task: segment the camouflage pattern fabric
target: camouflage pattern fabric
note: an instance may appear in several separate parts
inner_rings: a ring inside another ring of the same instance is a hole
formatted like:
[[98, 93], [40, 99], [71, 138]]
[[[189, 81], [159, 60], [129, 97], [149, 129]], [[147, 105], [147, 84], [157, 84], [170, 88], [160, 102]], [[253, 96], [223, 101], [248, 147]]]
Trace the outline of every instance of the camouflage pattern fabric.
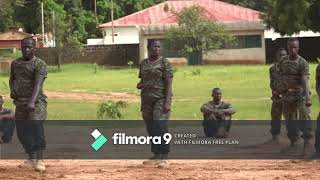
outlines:
[[160, 99], [161, 98], [165, 98], [165, 78], [169, 77], [173, 77], [173, 73], [171, 64], [169, 63], [167, 59], [160, 57], [159, 59], [153, 62], [150, 62], [149, 59], [146, 59], [141, 62], [139, 74], [139, 78], [141, 78], [141, 82], [144, 86], [144, 87], [141, 92], [141, 96], [143, 97], [156, 98]]
[[[231, 115], [227, 115], [217, 116], [213, 114], [204, 114], [204, 120], [202, 124], [204, 129], [204, 132], [207, 137], [212, 137], [216, 136], [220, 138], [223, 138], [227, 136], [227, 134], [230, 130], [232, 122], [231, 121]], [[202, 105], [201, 109], [204, 108], [214, 110], [220, 110], [227, 109], [231, 108], [231, 105], [229, 103], [222, 101], [221, 102], [219, 105], [215, 105], [213, 101], [209, 101], [209, 102]]]
[[[34, 60], [30, 61], [25, 61], [24, 62], [22, 58], [19, 58], [13, 61], [11, 66], [12, 66], [13, 73], [14, 79], [14, 88], [13, 90], [16, 95], [19, 99], [14, 101], [15, 105], [23, 105], [27, 104], [29, 99], [32, 95], [33, 90], [35, 81], [35, 77], [38, 75], [42, 75], [47, 78], [47, 67], [46, 63], [42, 60], [36, 57]], [[43, 88], [41, 88], [38, 99], [46, 99], [46, 97], [42, 89]]]
[[18, 98], [13, 101], [16, 106], [16, 120], [22, 119], [41, 120], [45, 120], [47, 116], [47, 97], [44, 93], [42, 87], [37, 98], [36, 103], [36, 110], [32, 113], [27, 113], [26, 107], [32, 95], [36, 76], [43, 75], [46, 79], [47, 75], [47, 66], [45, 62], [39, 58], [35, 57], [35, 59], [31, 61], [23, 61], [23, 58], [19, 58], [13, 61], [11, 65], [12, 73], [14, 81], [14, 87], [13, 91]]
[[41, 99], [35, 104], [35, 110], [36, 111], [30, 112], [27, 111], [27, 107], [24, 105], [16, 106], [15, 115], [16, 120], [46, 120], [47, 118], [47, 103], [45, 100]]
[[[173, 77], [172, 67], [171, 66], [167, 59], [160, 57], [157, 61], [151, 62], [147, 59], [143, 60], [140, 65], [139, 77], [144, 87], [141, 92], [141, 108], [142, 114], [146, 127], [149, 136], [161, 136], [168, 132], [167, 121], [170, 117], [170, 112], [166, 113], [163, 112], [163, 108], [165, 101], [166, 96], [165, 91], [165, 79], [169, 77]], [[163, 144], [159, 145], [151, 144], [151, 151], [154, 153], [159, 153], [164, 154], [170, 152], [170, 145]]]
[[271, 129], [270, 131], [273, 136], [278, 135], [280, 134], [281, 126], [281, 119], [283, 112], [283, 104], [281, 98], [281, 92], [282, 94], [285, 90], [284, 84], [283, 84], [280, 70], [279, 63], [275, 63], [269, 68], [270, 86], [271, 90], [276, 92], [280, 95], [272, 95], [271, 100], [272, 100], [271, 113]]
[[315, 147], [316, 151], [320, 153], [320, 111], [317, 118], [317, 128], [315, 134]]
[[270, 85], [271, 90], [274, 91], [278, 92], [279, 94], [283, 93], [286, 89], [285, 90], [284, 84], [282, 80], [282, 76], [280, 70], [279, 63], [274, 63], [269, 69]]
[[[282, 98], [283, 102], [283, 114], [286, 121], [287, 119], [287, 126], [288, 136], [291, 142], [296, 142], [299, 138], [299, 129], [301, 129], [303, 133], [303, 136], [305, 140], [311, 137], [308, 119], [309, 119], [308, 113], [308, 109], [305, 105], [306, 103], [306, 99], [303, 91], [302, 78], [303, 75], [309, 75], [309, 68], [308, 64], [306, 60], [299, 56], [298, 61], [294, 62], [289, 60], [287, 56], [281, 63], [280, 68], [281, 74], [283, 78], [283, 82], [286, 88], [286, 92], [284, 93]], [[295, 121], [297, 120], [302, 120], [299, 122]]]
[[[15, 127], [15, 124], [13, 120], [9, 120], [5, 119], [4, 120], [0, 120], [0, 137], [2, 142], [7, 143], [11, 141], [14, 131]], [[0, 111], [0, 115], [12, 114], [12, 110], [10, 109], [4, 108]]]

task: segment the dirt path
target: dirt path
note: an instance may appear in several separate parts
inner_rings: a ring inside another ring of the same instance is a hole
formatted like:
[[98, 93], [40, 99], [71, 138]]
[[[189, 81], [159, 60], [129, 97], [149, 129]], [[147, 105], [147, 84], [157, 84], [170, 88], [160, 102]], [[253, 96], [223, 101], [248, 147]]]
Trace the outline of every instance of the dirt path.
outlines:
[[16, 168], [16, 166], [23, 161], [14, 160], [9, 161], [0, 161], [0, 179], [34, 179], [32, 180], [41, 179], [85, 180], [104, 179], [177, 179], [182, 180], [205, 179], [217, 179], [221, 180], [244, 179], [275, 179], [279, 180], [286, 179], [320, 179], [320, 161], [300, 161], [278, 160], [191, 160], [171, 160], [171, 166], [167, 169], [159, 169], [155, 167], [142, 165], [142, 160], [49, 160], [45, 161], [47, 165], [47, 171], [44, 173], [37, 173], [30, 170]]
[[109, 100], [116, 101], [123, 101], [131, 103], [135, 103], [140, 102], [140, 97], [134, 94], [132, 94], [125, 92], [115, 93], [117, 92], [101, 92], [97, 94], [81, 93], [70, 93], [58, 92], [46, 91], [46, 96], [47, 94], [48, 98], [57, 98], [75, 100], [95, 101]]

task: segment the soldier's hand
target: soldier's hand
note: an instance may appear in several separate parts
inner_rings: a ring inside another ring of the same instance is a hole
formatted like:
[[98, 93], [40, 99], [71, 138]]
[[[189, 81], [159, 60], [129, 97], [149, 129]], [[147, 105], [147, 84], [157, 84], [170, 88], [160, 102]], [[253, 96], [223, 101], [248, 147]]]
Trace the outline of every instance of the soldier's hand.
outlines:
[[32, 112], [35, 111], [35, 103], [33, 102], [29, 102], [27, 106], [27, 108], [28, 112]]
[[140, 81], [137, 85], [137, 89], [143, 89], [144, 86]]
[[167, 113], [170, 112], [171, 109], [171, 105], [169, 103], [165, 103], [163, 109], [163, 113]]

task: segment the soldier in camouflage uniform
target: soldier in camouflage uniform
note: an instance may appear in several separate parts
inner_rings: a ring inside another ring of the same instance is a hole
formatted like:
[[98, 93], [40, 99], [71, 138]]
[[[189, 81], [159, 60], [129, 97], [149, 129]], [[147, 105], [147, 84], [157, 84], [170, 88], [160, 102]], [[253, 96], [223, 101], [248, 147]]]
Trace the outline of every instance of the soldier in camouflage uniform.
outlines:
[[[317, 118], [317, 128], [315, 134], [315, 150], [316, 148], [315, 156], [316, 158], [320, 158], [320, 111]], [[316, 72], [316, 89], [319, 100], [320, 102], [320, 63], [317, 67]]]
[[270, 87], [272, 92], [272, 96], [271, 98], [272, 102], [271, 113], [271, 129], [270, 131], [272, 135], [272, 140], [269, 142], [274, 143], [279, 143], [279, 137], [281, 126], [281, 120], [283, 112], [283, 106], [281, 98], [282, 97], [281, 93], [283, 92], [282, 79], [280, 72], [279, 64], [282, 59], [287, 56], [287, 52], [284, 48], [280, 48], [277, 50], [276, 57], [276, 62], [271, 66], [269, 70], [270, 82]]
[[[141, 62], [140, 66], [139, 75], [140, 81], [137, 85], [137, 88], [142, 90], [141, 93], [141, 108], [142, 114], [146, 127], [149, 136], [161, 136], [168, 132], [167, 123], [168, 119], [169, 121], [170, 114], [172, 95], [172, 85], [173, 73], [172, 68], [168, 60], [160, 56], [160, 40], [151, 40], [148, 44], [148, 49], [149, 57]], [[151, 144], [151, 151], [155, 154], [150, 160], [144, 162], [144, 164], [159, 164], [159, 166], [166, 165], [168, 161], [166, 161], [169, 151], [169, 145], [163, 144], [159, 145]]]
[[204, 119], [203, 123], [204, 131], [206, 137], [212, 137], [223, 138], [228, 137], [229, 132], [231, 127], [231, 117], [235, 112], [235, 111], [231, 106], [230, 104], [221, 100], [222, 98], [222, 91], [218, 88], [214, 88], [212, 91], [212, 96], [213, 100], [206, 103], [201, 106], [200, 110], [203, 114]]
[[47, 66], [44, 61], [34, 55], [35, 47], [35, 41], [32, 37], [24, 38], [21, 43], [21, 48], [23, 57], [17, 59], [12, 62], [11, 66], [10, 81], [9, 81], [11, 93], [10, 95], [13, 100], [16, 107], [15, 113], [17, 134], [20, 141], [29, 157], [29, 159], [22, 165], [19, 167], [27, 167], [32, 168], [38, 171], [44, 171], [45, 167], [43, 161], [43, 151], [45, 150], [46, 144], [43, 124], [47, 117], [47, 98], [42, 89], [44, 81], [47, 76]]
[[15, 127], [14, 118], [15, 118], [14, 114], [11, 109], [4, 108], [3, 105], [4, 101], [1, 95], [0, 97], [0, 144], [5, 143], [7, 143], [11, 141], [14, 131]]
[[283, 112], [287, 125], [288, 137], [290, 140], [291, 144], [287, 147], [282, 150], [282, 152], [295, 151], [298, 149], [296, 143], [299, 138], [299, 127], [302, 131], [304, 140], [304, 153], [309, 146], [309, 139], [311, 138], [310, 129], [310, 123], [308, 115], [308, 107], [311, 107], [310, 93], [308, 85], [309, 69], [309, 65], [305, 59], [298, 55], [299, 47], [299, 43], [298, 39], [290, 38], [287, 43], [289, 55], [281, 61], [280, 66], [280, 71], [282, 75], [284, 85], [286, 90], [283, 94], [282, 101], [283, 99]]

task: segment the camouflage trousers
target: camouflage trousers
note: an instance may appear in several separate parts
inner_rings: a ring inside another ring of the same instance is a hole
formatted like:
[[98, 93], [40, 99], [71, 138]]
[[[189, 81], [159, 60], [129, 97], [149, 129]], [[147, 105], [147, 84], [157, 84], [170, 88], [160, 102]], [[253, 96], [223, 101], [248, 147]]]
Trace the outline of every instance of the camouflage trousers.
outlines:
[[35, 107], [35, 111], [31, 112], [28, 112], [27, 107], [26, 105], [17, 105], [15, 111], [15, 116], [16, 120], [46, 120], [47, 118], [47, 102], [44, 100], [40, 100], [36, 103]]
[[[148, 97], [149, 98], [142, 97], [141, 102], [141, 108], [143, 119], [145, 123], [147, 131], [149, 136], [159, 136], [163, 137], [164, 133], [168, 133], [168, 126], [167, 124], [170, 116], [170, 112], [168, 113], [163, 113], [163, 108], [165, 100], [164, 98], [160, 99], [156, 98], [152, 98]], [[155, 153], [156, 154], [164, 154], [169, 152], [170, 148], [169, 144], [165, 144], [165, 143], [162, 139], [162, 144], [151, 144], [151, 152]]]
[[229, 133], [232, 124], [232, 120], [231, 119], [225, 120], [227, 119], [204, 119], [203, 123], [202, 123], [206, 137], [215, 137], [219, 131], [219, 128], [223, 128], [224, 132]]
[[279, 135], [280, 134], [281, 126], [281, 120], [283, 112], [283, 103], [280, 98], [274, 97], [272, 97], [271, 117], [271, 129], [270, 131], [273, 136]]
[[320, 152], [320, 111], [317, 118], [317, 127], [315, 135], [315, 148], [317, 152]]
[[15, 128], [15, 122], [12, 120], [0, 120], [0, 141], [5, 142], [3, 143], [7, 143], [10, 142], [13, 136]]
[[292, 143], [296, 142], [299, 138], [299, 130], [301, 130], [303, 135], [302, 136], [305, 141], [308, 141], [312, 136], [311, 131], [311, 123], [309, 115], [308, 109], [305, 105], [305, 100], [303, 99], [295, 103], [293, 103], [289, 101], [283, 101], [283, 114], [286, 121], [287, 133], [287, 135], [291, 142]]
[[25, 151], [29, 156], [30, 157], [39, 151], [45, 150], [46, 146], [46, 143], [44, 129], [44, 125], [42, 124], [46, 121], [40, 120], [16, 120], [16, 124], [17, 136]]

